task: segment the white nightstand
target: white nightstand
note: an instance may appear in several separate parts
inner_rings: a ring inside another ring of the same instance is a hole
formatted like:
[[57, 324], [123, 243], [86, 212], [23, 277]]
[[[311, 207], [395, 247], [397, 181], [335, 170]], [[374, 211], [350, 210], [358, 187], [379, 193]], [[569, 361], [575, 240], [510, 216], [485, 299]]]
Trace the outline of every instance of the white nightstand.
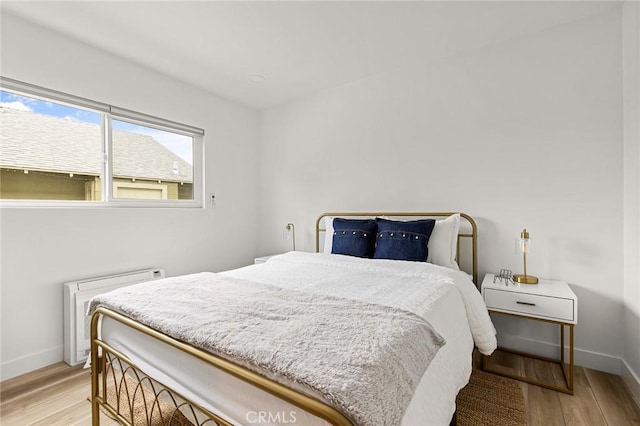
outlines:
[[258, 257], [254, 259], [254, 264], [259, 264], [267, 262], [270, 258], [274, 256], [275, 255], [268, 255], [264, 256]]
[[[494, 274], [486, 274], [481, 285], [482, 295], [490, 313], [507, 315], [558, 324], [560, 328], [560, 359], [552, 359], [523, 352], [499, 348], [499, 350], [542, 360], [559, 363], [562, 369], [567, 387], [563, 387], [533, 379], [491, 369], [488, 360], [488, 356], [483, 356], [483, 370], [554, 390], [566, 393], [573, 394], [574, 374], [574, 327], [577, 322], [577, 298], [566, 282], [546, 280], [541, 279], [538, 284], [519, 284], [496, 279], [494, 284]], [[569, 365], [565, 364], [565, 327], [569, 327]]]

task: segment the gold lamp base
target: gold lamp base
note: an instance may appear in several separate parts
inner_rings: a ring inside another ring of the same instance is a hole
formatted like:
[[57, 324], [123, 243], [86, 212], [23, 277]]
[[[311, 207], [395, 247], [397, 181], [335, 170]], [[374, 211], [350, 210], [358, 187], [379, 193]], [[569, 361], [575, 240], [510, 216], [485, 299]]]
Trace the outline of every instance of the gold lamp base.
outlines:
[[513, 275], [513, 281], [518, 283], [527, 284], [537, 284], [538, 282], [538, 278], [534, 276], [526, 275], [521, 275], [515, 274], [517, 275]]

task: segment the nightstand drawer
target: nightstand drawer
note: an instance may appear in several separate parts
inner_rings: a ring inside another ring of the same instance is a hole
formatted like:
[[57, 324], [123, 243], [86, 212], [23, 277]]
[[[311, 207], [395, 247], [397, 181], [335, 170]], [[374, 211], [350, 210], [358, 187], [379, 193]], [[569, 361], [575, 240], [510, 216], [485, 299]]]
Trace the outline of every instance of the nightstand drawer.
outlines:
[[575, 321], [574, 314], [574, 301], [569, 299], [522, 293], [485, 288], [485, 302], [488, 308], [508, 312], [555, 320]]

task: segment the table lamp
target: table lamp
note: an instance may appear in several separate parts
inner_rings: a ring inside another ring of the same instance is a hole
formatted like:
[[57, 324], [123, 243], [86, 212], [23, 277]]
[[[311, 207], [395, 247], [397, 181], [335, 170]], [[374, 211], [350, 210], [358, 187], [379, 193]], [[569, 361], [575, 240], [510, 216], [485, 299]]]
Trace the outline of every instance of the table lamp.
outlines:
[[520, 238], [516, 240], [516, 248], [517, 252], [522, 253], [524, 262], [524, 274], [522, 275], [519, 274], [513, 275], [514, 282], [525, 284], [538, 284], [538, 278], [534, 276], [527, 275], [527, 254], [531, 252], [533, 247], [532, 240], [530, 239], [528, 231], [525, 228], [521, 233]]
[[289, 223], [286, 225], [286, 229], [287, 231], [292, 233], [292, 247], [294, 252], [295, 250], [295, 227], [293, 223]]

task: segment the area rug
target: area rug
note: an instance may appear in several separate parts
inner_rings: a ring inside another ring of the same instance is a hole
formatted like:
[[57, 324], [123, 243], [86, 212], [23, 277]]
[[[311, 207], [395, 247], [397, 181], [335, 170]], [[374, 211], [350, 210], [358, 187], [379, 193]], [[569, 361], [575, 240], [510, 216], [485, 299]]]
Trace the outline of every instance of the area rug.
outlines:
[[[120, 399], [122, 404], [126, 404], [126, 401], [131, 400], [126, 395], [134, 395], [132, 409], [121, 410], [121, 414], [134, 426], [193, 426], [193, 423], [188, 420], [169, 398], [156, 398], [152, 388], [146, 384], [144, 385], [145, 392], [139, 392], [137, 385], [137, 381], [128, 376], [126, 378], [126, 386], [120, 386]], [[113, 386], [107, 386], [107, 401], [114, 406], [117, 404], [117, 395]], [[101, 410], [104, 414], [111, 418], [113, 417], [105, 410]]]
[[457, 407], [456, 418], [456, 426], [526, 426], [525, 406], [524, 399], [519, 382], [478, 370], [473, 370], [469, 383], [459, 393], [456, 402]]

